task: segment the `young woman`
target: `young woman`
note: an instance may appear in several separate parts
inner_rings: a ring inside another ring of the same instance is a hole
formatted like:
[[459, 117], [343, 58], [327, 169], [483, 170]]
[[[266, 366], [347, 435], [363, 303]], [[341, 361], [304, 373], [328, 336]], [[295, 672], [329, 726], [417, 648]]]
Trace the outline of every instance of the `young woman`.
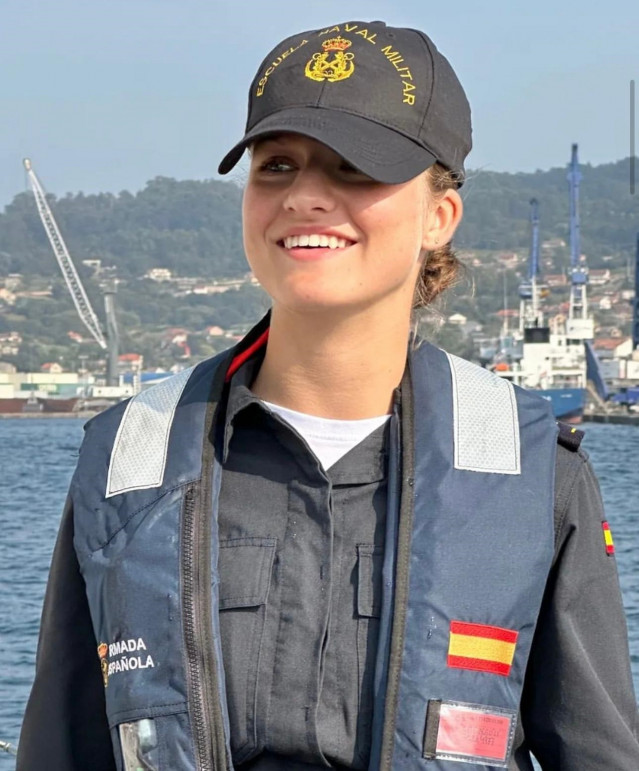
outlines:
[[532, 769], [531, 752], [545, 769], [628, 771], [639, 767], [636, 708], [615, 561], [606, 547], [598, 486], [574, 431], [558, 431], [545, 401], [410, 335], [413, 308], [429, 302], [455, 280], [458, 264], [449, 244], [462, 215], [463, 163], [471, 145], [469, 104], [449, 64], [423, 32], [353, 21], [287, 38], [266, 57], [251, 87], [246, 135], [219, 166], [225, 174], [247, 149], [251, 156], [243, 209], [245, 251], [252, 269], [271, 298], [273, 310], [237, 347], [90, 421], [64, 515], [47, 591], [35, 681], [20, 742], [18, 771], [68, 770], [351, 769]]

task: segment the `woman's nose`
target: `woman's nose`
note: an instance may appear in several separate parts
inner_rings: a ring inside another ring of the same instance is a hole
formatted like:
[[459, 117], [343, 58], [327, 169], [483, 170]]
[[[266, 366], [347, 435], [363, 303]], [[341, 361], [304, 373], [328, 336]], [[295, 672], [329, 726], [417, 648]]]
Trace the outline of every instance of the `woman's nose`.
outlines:
[[333, 184], [327, 174], [320, 169], [304, 168], [298, 171], [287, 192], [284, 202], [285, 209], [292, 212], [305, 213], [316, 211], [331, 211], [336, 206], [336, 192]]

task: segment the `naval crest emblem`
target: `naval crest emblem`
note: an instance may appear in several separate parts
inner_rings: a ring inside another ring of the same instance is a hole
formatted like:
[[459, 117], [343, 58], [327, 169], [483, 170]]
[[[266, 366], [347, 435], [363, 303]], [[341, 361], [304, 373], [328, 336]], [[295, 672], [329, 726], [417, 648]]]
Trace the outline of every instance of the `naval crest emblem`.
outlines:
[[354, 54], [346, 51], [352, 45], [351, 41], [338, 36], [322, 42], [323, 52], [314, 54], [306, 65], [305, 76], [320, 83], [324, 81], [334, 82], [344, 80], [351, 76], [354, 70]]
[[106, 643], [101, 643], [98, 647], [98, 653], [100, 660], [102, 675], [105, 688], [108, 686], [108, 647]]

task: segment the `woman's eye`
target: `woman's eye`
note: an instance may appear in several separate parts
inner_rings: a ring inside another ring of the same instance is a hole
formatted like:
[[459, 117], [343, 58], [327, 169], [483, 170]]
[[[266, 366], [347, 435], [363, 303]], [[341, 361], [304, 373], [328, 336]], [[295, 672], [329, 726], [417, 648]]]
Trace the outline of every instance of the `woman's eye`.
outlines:
[[293, 164], [285, 159], [271, 158], [260, 164], [260, 171], [279, 173], [293, 170]]

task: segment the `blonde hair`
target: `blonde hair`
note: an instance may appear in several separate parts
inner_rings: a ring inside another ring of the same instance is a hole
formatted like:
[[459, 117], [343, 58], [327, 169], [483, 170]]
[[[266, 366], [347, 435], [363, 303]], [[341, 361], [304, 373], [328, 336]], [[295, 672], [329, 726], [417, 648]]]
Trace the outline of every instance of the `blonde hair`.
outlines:
[[[465, 269], [449, 242], [439, 248], [426, 252], [420, 274], [415, 288], [413, 306], [415, 310], [425, 308], [447, 289], [458, 283]], [[458, 175], [438, 163], [429, 168], [426, 178], [431, 192], [436, 199], [450, 188], [457, 189], [460, 184]]]

